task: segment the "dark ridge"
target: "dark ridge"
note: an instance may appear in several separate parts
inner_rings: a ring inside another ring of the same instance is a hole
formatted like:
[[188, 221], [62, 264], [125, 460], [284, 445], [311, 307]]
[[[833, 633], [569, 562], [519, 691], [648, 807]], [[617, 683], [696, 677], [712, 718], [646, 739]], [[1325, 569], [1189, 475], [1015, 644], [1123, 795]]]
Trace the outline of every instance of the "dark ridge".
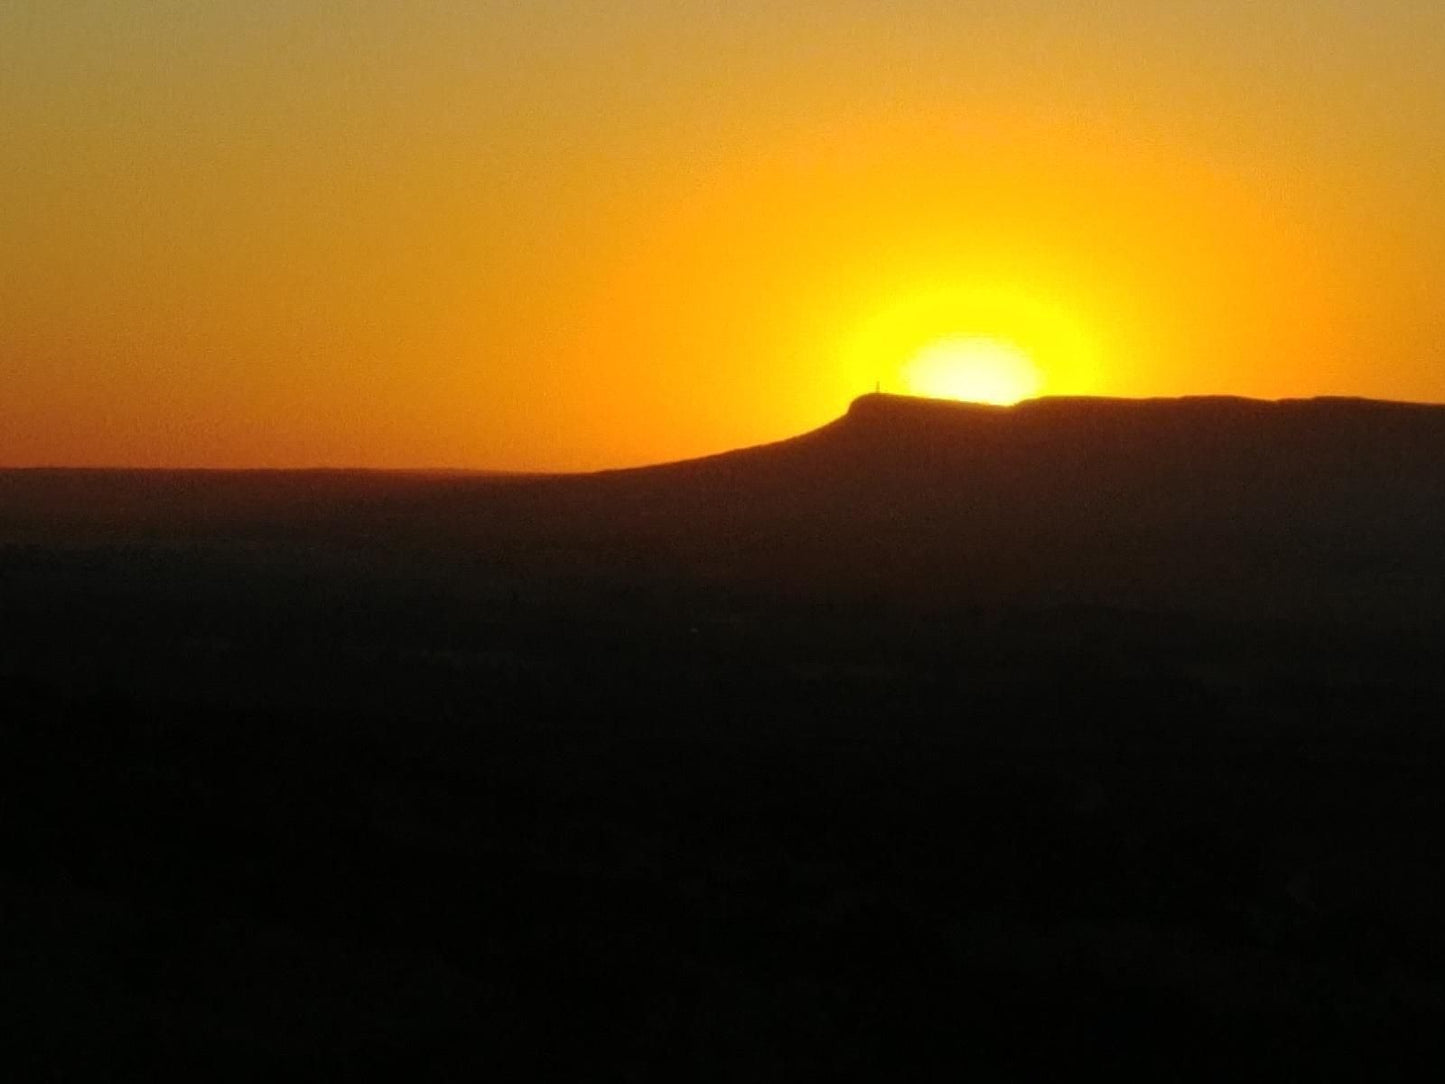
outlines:
[[1271, 401], [1228, 396], [1135, 399], [1091, 397], [1049, 397], [1024, 401], [1012, 407], [872, 394], [854, 400], [842, 421], [843, 428], [880, 436], [887, 434], [909, 437], [950, 434], [959, 440], [998, 432], [1019, 439], [1048, 430], [1087, 441], [1133, 435], [1140, 440], [1161, 439], [1167, 442], [1197, 438], [1294, 441], [1319, 447], [1344, 435], [1376, 440], [1395, 447], [1403, 441], [1438, 439], [1445, 430], [1445, 406], [1335, 397]]
[[855, 401], [844, 417], [796, 438], [697, 460], [594, 474], [499, 478], [370, 472], [0, 472], [0, 540], [309, 548], [425, 569], [442, 578], [470, 569], [505, 566], [512, 575], [546, 582], [580, 568], [621, 581], [654, 574], [721, 589], [883, 597], [898, 605], [1098, 605], [1295, 620], [1445, 623], [1445, 407], [1344, 399], [1265, 401], [1223, 397], [1142, 400], [1051, 398], [1004, 408], [871, 394]]
[[[848, 468], [865, 471], [892, 460], [900, 450], [951, 450], [958, 455], [1008, 447], [1045, 454], [1052, 450], [1089, 455], [1114, 447], [1159, 445], [1179, 449], [1192, 444], [1197, 453], [1237, 448], [1239, 454], [1277, 449], [1290, 455], [1312, 455], [1327, 460], [1363, 453], [1417, 460], [1421, 468], [1434, 469], [1429, 459], [1445, 442], [1445, 406], [1341, 397], [1322, 397], [1273, 401], [1223, 395], [1141, 399], [1093, 397], [1045, 397], [1007, 406], [872, 393], [855, 398], [843, 416], [799, 437], [674, 463], [599, 472], [592, 477], [638, 476], [650, 472], [723, 471], [827, 447], [854, 458]], [[1034, 467], [1045, 471], [1051, 465], [1043, 458]]]

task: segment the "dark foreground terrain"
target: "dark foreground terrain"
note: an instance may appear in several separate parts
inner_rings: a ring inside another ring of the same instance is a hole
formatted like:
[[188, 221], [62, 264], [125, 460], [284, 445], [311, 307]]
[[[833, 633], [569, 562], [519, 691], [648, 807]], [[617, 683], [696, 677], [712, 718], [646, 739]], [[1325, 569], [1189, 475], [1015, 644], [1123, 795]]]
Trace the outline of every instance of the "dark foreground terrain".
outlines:
[[1445, 1053], [1445, 723], [1445, 409], [1343, 401], [1038, 402], [1009, 412], [866, 397], [833, 426], [779, 445], [648, 470], [559, 478], [293, 473], [0, 472], [0, 1054], [8, 1079], [234, 1077], [765, 1080], [1010, 1078], [1097, 1068], [1167, 1079], [1272, 1073], [1389, 1077]]

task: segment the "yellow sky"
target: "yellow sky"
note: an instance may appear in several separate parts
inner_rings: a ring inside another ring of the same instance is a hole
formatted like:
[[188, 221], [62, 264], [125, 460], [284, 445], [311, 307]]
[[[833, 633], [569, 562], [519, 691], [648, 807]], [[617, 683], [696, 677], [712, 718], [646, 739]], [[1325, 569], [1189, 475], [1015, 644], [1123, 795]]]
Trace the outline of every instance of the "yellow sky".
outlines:
[[781, 437], [826, 421], [877, 381], [898, 391], [911, 358], [936, 340], [989, 335], [1026, 349], [1041, 367], [1044, 393], [1305, 395], [1327, 393], [1445, 401], [1445, 93], [1445, 6], [1431, 0], [1116, 0], [968, 3], [957, 0], [632, 0], [628, 3], [322, 0], [7, 0], [0, 20], [0, 464], [341, 465], [562, 469], [658, 461]]

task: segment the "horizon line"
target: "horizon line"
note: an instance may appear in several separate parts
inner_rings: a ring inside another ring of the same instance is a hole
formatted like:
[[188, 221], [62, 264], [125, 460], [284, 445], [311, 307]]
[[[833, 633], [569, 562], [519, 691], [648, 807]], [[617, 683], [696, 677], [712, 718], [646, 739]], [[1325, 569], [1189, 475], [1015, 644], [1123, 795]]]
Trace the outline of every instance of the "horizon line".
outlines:
[[0, 474], [38, 473], [263, 474], [358, 474], [440, 476], [534, 479], [603, 474], [705, 460], [736, 452], [783, 443], [847, 419], [859, 402], [878, 400], [998, 414], [1050, 403], [1152, 404], [1229, 403], [1280, 406], [1311, 404], [1361, 404], [1431, 410], [1445, 409], [1445, 402], [1378, 398], [1363, 395], [1327, 394], [1270, 398], [1223, 392], [1141, 396], [1062, 394], [1032, 396], [1010, 404], [917, 395], [873, 389], [852, 397], [845, 411], [815, 428], [756, 444], [735, 446], [700, 455], [621, 466], [550, 470], [451, 466], [376, 466], [342, 465], [234, 466], [102, 464], [0, 464]]

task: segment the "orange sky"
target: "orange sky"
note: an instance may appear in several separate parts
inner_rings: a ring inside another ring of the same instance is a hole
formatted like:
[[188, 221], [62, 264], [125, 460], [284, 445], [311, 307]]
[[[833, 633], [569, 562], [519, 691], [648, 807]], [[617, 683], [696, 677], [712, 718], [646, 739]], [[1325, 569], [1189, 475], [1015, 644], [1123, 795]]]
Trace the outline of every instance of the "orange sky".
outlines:
[[876, 382], [900, 391], [909, 359], [937, 339], [989, 335], [1026, 349], [1042, 371], [1044, 393], [1305, 395], [1327, 393], [1445, 401], [1445, 93], [1445, 7], [1432, 0], [1090, 0], [975, 4], [946, 0], [634, 0], [626, 4], [425, 0], [12, 1], [0, 19], [0, 464], [585, 468], [665, 460], [785, 436], [828, 420]]

